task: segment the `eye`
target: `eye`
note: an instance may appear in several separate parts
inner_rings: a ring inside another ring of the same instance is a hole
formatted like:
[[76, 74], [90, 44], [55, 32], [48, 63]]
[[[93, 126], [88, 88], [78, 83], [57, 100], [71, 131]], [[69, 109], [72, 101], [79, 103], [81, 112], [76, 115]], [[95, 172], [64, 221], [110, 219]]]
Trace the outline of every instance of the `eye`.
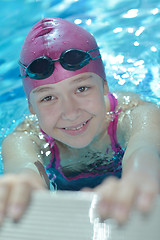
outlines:
[[83, 86], [81, 88], [80, 86], [77, 90], [78, 93], [81, 93], [86, 91], [90, 88], [89, 87]]
[[40, 101], [43, 102], [47, 102], [53, 100], [55, 100], [55, 97], [53, 96], [48, 96], [44, 98]]

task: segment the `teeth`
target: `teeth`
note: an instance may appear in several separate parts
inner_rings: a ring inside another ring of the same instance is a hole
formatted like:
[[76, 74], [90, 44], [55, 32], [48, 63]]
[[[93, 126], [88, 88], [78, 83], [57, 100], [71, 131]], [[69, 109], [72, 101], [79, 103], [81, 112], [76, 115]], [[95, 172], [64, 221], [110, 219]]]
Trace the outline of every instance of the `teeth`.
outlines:
[[76, 128], [67, 128], [69, 127], [63, 129], [68, 130], [77, 130], [83, 127], [87, 122], [86, 122], [82, 124]]

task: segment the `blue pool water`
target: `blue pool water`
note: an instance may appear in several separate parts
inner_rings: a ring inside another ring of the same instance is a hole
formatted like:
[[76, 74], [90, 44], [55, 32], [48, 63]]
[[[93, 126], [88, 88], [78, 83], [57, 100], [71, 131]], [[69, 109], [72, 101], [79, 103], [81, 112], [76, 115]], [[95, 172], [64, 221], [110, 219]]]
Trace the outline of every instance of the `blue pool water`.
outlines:
[[[116, 89], [133, 91], [144, 95], [146, 99], [160, 104], [160, 76], [159, 72], [160, 56], [160, 33], [159, 29], [160, 23], [160, 0], [114, 0], [110, 1], [104, 0], [46, 0], [0, 0], [0, 11], [1, 15], [0, 22], [0, 31], [1, 35], [0, 42], [0, 131], [0, 145], [4, 136], [8, 133], [13, 130], [17, 123], [28, 113], [27, 104], [19, 76], [19, 72], [17, 64], [20, 50], [25, 37], [32, 25], [37, 21], [44, 17], [62, 17], [78, 24], [89, 30], [95, 36], [100, 47], [104, 62], [109, 85], [111, 91]], [[0, 161], [0, 173], [2, 173], [2, 164]]]

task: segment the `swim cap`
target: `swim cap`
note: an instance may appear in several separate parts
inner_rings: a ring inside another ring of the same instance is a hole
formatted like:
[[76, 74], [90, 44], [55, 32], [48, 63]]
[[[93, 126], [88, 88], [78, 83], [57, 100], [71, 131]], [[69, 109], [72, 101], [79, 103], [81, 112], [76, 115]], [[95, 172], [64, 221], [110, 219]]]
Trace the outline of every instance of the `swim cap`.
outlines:
[[[20, 61], [23, 65], [27, 66], [35, 59], [41, 56], [46, 56], [52, 59], [58, 59], [63, 51], [73, 48], [82, 50], [87, 51], [98, 48], [97, 44], [93, 36], [87, 31], [81, 27], [75, 24], [63, 19], [57, 18], [45, 18], [35, 24], [30, 31], [27, 36], [22, 47], [20, 55]], [[39, 80], [27, 77], [23, 78], [23, 84], [25, 93], [28, 99], [30, 93], [33, 89], [43, 85], [56, 83], [81, 73], [90, 72], [94, 73], [101, 77], [101, 78], [106, 79], [104, 68], [101, 58], [97, 58], [97, 59], [89, 61], [89, 63], [82, 68], [78, 70], [74, 71], [70, 71], [65, 69], [61, 66], [60, 62], [55, 62], [55, 69], [52, 75], [44, 79]], [[91, 57], [95, 57], [99, 55], [99, 49], [90, 53]], [[21, 65], [20, 70], [22, 76], [25, 76], [25, 70]]]

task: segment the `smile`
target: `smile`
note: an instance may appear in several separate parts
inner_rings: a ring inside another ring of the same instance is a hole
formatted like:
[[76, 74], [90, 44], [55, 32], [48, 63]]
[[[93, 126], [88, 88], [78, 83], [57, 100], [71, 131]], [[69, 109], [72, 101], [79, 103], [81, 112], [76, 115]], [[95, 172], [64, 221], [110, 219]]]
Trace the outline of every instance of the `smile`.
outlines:
[[86, 131], [89, 125], [91, 119], [88, 120], [80, 124], [73, 126], [62, 128], [61, 129], [62, 131], [69, 135], [74, 136], [82, 134]]
[[77, 130], [81, 128], [85, 125], [87, 124], [88, 120], [87, 121], [76, 127], [69, 127], [63, 128], [66, 130]]

